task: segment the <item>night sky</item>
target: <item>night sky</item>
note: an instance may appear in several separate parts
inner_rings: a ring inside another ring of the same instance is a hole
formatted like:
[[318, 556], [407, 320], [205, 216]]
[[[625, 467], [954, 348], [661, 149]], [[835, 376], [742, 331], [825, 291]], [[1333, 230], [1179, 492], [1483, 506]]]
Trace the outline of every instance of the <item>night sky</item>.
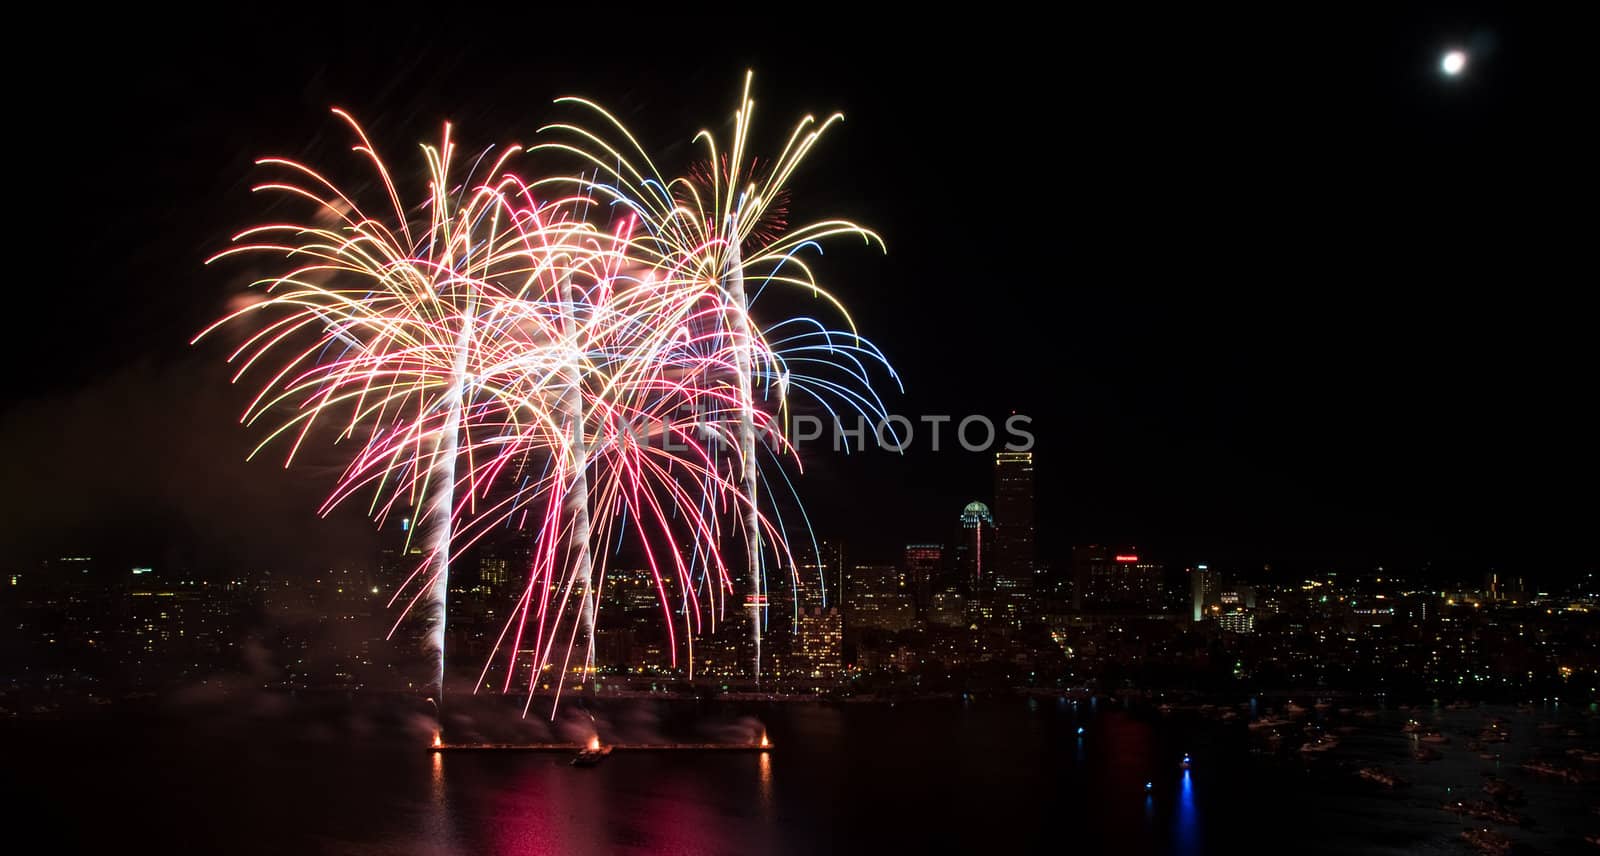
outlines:
[[[700, 126], [726, 132], [745, 68], [755, 68], [759, 151], [774, 151], [799, 115], [843, 110], [848, 120], [815, 151], [793, 188], [795, 217], [848, 216], [881, 232], [889, 254], [834, 244], [820, 268], [902, 373], [906, 393], [889, 398], [896, 413], [1034, 417], [1042, 558], [1059, 564], [1073, 542], [1130, 541], [1177, 561], [1363, 568], [1377, 562], [1467, 577], [1494, 566], [1550, 581], [1599, 563], [1593, 325], [1594, 78], [1578, 24], [1453, 6], [1371, 16], [1324, 11], [1073, 12], [1056, 19], [928, 20], [892, 28], [810, 11], [802, 23], [765, 21], [752, 12], [692, 25], [609, 14], [592, 21], [498, 18], [347, 20], [257, 18], [184, 24], [87, 18], [50, 36], [49, 61], [13, 72], [13, 276], [8, 286], [11, 353], [0, 427], [7, 454], [0, 567], [23, 567], [51, 553], [85, 550], [184, 567], [295, 570], [371, 554], [371, 527], [355, 512], [318, 523], [311, 512], [332, 481], [325, 461], [282, 471], [281, 456], [243, 464], [254, 435], [233, 424], [246, 398], [227, 384], [223, 344], [186, 344], [240, 289], [249, 269], [200, 263], [265, 212], [249, 192], [254, 157], [282, 153], [357, 181], [364, 177], [329, 106], [358, 116], [398, 173], [422, 167], [416, 145], [453, 120], [466, 148], [533, 139], [557, 94], [582, 94], [608, 105], [648, 142], [665, 169], [683, 165]], [[949, 535], [966, 500], [991, 498], [990, 457], [948, 452], [811, 456], [805, 493], [820, 535], [843, 536], [862, 557]], [[1452, 45], [1473, 51], [1464, 77], [1443, 78], [1438, 59]]]

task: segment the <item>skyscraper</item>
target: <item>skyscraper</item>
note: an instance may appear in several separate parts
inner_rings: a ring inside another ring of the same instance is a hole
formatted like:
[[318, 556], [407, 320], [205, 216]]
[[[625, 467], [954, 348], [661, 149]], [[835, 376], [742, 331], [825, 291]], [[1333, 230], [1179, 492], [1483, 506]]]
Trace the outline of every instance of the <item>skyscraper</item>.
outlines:
[[994, 476], [995, 505], [994, 510], [995, 536], [994, 569], [995, 615], [1008, 622], [1015, 622], [1027, 611], [1034, 581], [1034, 536], [1035, 528], [1033, 462], [1031, 452], [1002, 451], [996, 454]]
[[994, 475], [995, 570], [997, 574], [1020, 579], [1031, 579], [1033, 571], [1035, 522], [1033, 461], [1031, 452], [1000, 452], [996, 455]]
[[822, 540], [804, 543], [795, 551], [799, 566], [796, 571], [800, 582], [799, 586], [801, 597], [798, 606], [804, 608], [838, 605], [843, 594], [844, 582], [844, 546], [836, 541]]
[[1092, 611], [1101, 609], [1159, 611], [1163, 608], [1162, 600], [1164, 565], [1139, 556], [1133, 547], [1117, 549], [1102, 545], [1074, 546], [1072, 555], [1075, 609]]
[[1218, 593], [1219, 583], [1217, 573], [1204, 564], [1198, 564], [1190, 571], [1191, 581], [1192, 619], [1197, 622], [1202, 620], [1204, 616], [1204, 608], [1208, 601], [1215, 599]]
[[919, 615], [925, 614], [934, 592], [942, 582], [944, 550], [939, 544], [907, 544], [904, 550], [902, 568]]
[[812, 679], [827, 683], [837, 679], [841, 667], [842, 615], [838, 609], [807, 608], [798, 614], [791, 648], [783, 668], [786, 678], [803, 680]]
[[974, 592], [987, 584], [986, 575], [993, 575], [993, 569], [988, 566], [994, 538], [994, 519], [988, 507], [980, 501], [972, 501], [965, 506], [960, 517], [961, 539], [957, 547], [957, 567], [964, 585]]

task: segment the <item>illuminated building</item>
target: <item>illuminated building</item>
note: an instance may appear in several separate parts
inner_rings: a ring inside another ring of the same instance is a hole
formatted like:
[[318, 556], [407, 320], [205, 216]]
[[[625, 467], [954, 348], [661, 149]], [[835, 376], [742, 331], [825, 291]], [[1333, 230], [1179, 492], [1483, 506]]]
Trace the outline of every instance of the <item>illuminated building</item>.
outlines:
[[1248, 586], [1233, 585], [1216, 591], [1209, 602], [1217, 604], [1224, 610], [1231, 610], [1241, 608], [1255, 609], [1257, 605], [1255, 588]]
[[660, 595], [656, 587], [654, 576], [648, 568], [632, 569], [615, 568], [606, 570], [604, 600], [608, 608], [619, 608], [628, 613], [647, 613], [652, 620], [660, 611]]
[[[822, 540], [814, 543], [805, 543], [795, 552], [799, 563], [797, 574], [803, 596], [798, 606], [804, 608], [839, 604], [845, 581], [844, 559], [845, 553], [843, 545], [836, 541]], [[770, 588], [782, 588], [782, 586], [770, 586]]]
[[748, 677], [753, 649], [753, 643], [749, 626], [750, 616], [748, 611], [742, 609], [736, 612], [730, 609], [725, 617], [717, 626], [714, 632], [699, 639], [696, 650], [696, 674], [725, 679]]
[[1163, 609], [1163, 565], [1140, 556], [1135, 548], [1114, 548], [1100, 545], [1074, 546], [1072, 553], [1074, 588], [1074, 605], [1076, 610], [1134, 610], [1157, 612]]
[[1216, 619], [1218, 627], [1227, 632], [1242, 634], [1250, 634], [1255, 632], [1255, 617], [1252, 611], [1235, 610], [1221, 613]]
[[816, 679], [826, 681], [836, 680], [839, 675], [842, 659], [843, 617], [838, 609], [809, 608], [801, 611], [797, 617], [794, 634], [785, 672], [785, 677]]
[[889, 565], [856, 565], [849, 572], [846, 580], [844, 601], [847, 620], [852, 630], [873, 629], [896, 631], [910, 628], [914, 622], [915, 612], [913, 600], [900, 570]]
[[1484, 592], [1487, 599], [1496, 602], [1508, 602], [1517, 603], [1526, 599], [1526, 586], [1522, 577], [1507, 576], [1497, 572], [1491, 572], [1486, 575]]
[[961, 627], [967, 624], [967, 611], [966, 600], [958, 590], [951, 588], [934, 592], [931, 597], [926, 614], [928, 623], [949, 627]]
[[996, 454], [994, 476], [994, 541], [993, 562], [995, 611], [997, 616], [1010, 623], [1015, 623], [1027, 610], [1033, 585], [1035, 552], [1034, 476], [1032, 453], [1003, 451]]
[[492, 556], [484, 556], [479, 559], [478, 568], [479, 583], [488, 594], [497, 591], [503, 591], [510, 581], [509, 564], [508, 559]]
[[936, 586], [941, 580], [943, 573], [944, 548], [936, 544], [907, 544], [904, 550], [902, 568], [910, 589], [918, 614], [925, 614], [927, 610]]
[[1191, 571], [1192, 612], [1193, 620], [1197, 622], [1203, 620], [1205, 607], [1216, 595], [1219, 585], [1218, 574], [1203, 563], [1194, 567]]
[[960, 516], [961, 540], [957, 548], [957, 566], [964, 585], [974, 590], [981, 588], [986, 582], [985, 575], [993, 572], [986, 569], [994, 538], [994, 519], [988, 507], [983, 502], [973, 501], [965, 506]]

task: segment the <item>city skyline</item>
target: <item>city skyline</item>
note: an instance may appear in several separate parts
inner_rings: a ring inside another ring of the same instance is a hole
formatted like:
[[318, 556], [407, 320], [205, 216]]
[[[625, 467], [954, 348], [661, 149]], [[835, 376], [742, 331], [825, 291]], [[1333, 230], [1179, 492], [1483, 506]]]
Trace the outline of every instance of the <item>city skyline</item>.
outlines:
[[[1120, 543], [1097, 535], [1056, 544], [1048, 554], [1036, 551], [1031, 529], [1034, 452], [973, 452], [990, 462], [989, 491], [975, 490], [954, 495], [970, 497], [955, 514], [906, 524], [902, 519], [892, 531], [881, 525], [870, 526], [870, 535], [850, 537], [818, 529], [811, 534], [820, 542], [849, 545], [852, 556], [874, 562], [901, 563], [902, 551], [920, 542], [938, 548], [946, 561], [959, 565], [963, 573], [974, 574], [973, 507], [982, 505], [983, 558], [991, 575], [1011, 566], [1014, 578], [1022, 567], [1064, 578], [1074, 578], [1076, 552], [1087, 545]], [[1271, 552], [1242, 557], [1236, 552], [1176, 548], [1157, 539], [1134, 549], [1170, 567], [1201, 565], [1247, 578], [1270, 580], [1274, 566], [1288, 576], [1329, 572], [1360, 574], [1386, 569], [1440, 585], [1457, 584], [1493, 575], [1509, 575], [1522, 579], [1543, 577], [1540, 581], [1555, 590], [1593, 574], [1592, 565], [1576, 560], [1552, 563], [1546, 553], [1529, 554], [1524, 561], [1468, 561], [1441, 564], [1426, 559], [1394, 560], [1378, 554], [1362, 558], [1320, 558], [1283, 561]], [[232, 565], [201, 564], [181, 558], [187, 545], [171, 541], [164, 550], [118, 546], [104, 531], [85, 538], [63, 540], [64, 549], [38, 549], [0, 557], [7, 572], [24, 573], [75, 555], [96, 555], [106, 568], [156, 567], [183, 576], [222, 580], [246, 571], [311, 578], [335, 568], [370, 565], [380, 572], [399, 568], [393, 559], [371, 557], [388, 554], [405, 535], [400, 526], [411, 523], [409, 514], [392, 518], [385, 527], [373, 527], [368, 550], [347, 552], [332, 561], [291, 563], [282, 567], [263, 560]], [[1027, 500], [1011, 497], [1012, 514], [1021, 514], [1026, 534], [1013, 546], [1000, 533], [1000, 495], [1004, 489], [1002, 460], [1025, 464]], [[1046, 485], [1056, 475], [1046, 468]], [[1031, 506], [1018, 512], [1014, 506]]]

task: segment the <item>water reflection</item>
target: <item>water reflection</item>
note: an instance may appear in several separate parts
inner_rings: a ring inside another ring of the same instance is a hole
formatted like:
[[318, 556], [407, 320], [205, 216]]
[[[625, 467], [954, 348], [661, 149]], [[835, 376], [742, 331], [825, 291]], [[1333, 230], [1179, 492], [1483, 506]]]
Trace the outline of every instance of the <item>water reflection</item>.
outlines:
[[1201, 852], [1198, 817], [1195, 803], [1191, 770], [1183, 770], [1181, 776], [1178, 801], [1174, 817], [1174, 852], [1182, 854], [1196, 854]]
[[[595, 769], [572, 768], [566, 756], [517, 753], [426, 754], [417, 736], [307, 740], [307, 732], [328, 733], [341, 721], [305, 713], [266, 732], [255, 718], [197, 743], [189, 721], [101, 735], [46, 723], [15, 724], [7, 772], [58, 807], [92, 802], [105, 816], [99, 824], [61, 824], [96, 845], [56, 848], [69, 852], [111, 851], [129, 838], [176, 838], [172, 852], [327, 853], [334, 856], [398, 853], [439, 856], [498, 853], [586, 856], [590, 854], [937, 853], [1115, 852], [1127, 856], [1149, 853], [1253, 852], [1262, 817], [1294, 830], [1280, 849], [1359, 853], [1384, 845], [1393, 853], [1459, 850], [1459, 823], [1440, 814], [1438, 800], [1478, 794], [1491, 763], [1459, 748], [1433, 764], [1412, 763], [1402, 722], [1427, 710], [1388, 714], [1358, 725], [1340, 751], [1350, 763], [1394, 764], [1415, 782], [1411, 798], [1374, 791], [1333, 766], [1310, 774], [1301, 759], [1254, 755], [1246, 729], [1187, 718], [1123, 713], [1115, 703], [1058, 715], [1031, 714], [1020, 700], [979, 700], [968, 708], [953, 702], [920, 706], [798, 705], [760, 709], [775, 728], [772, 754], [619, 754]], [[1593, 735], [1597, 727], [1569, 703], [1567, 720], [1501, 707], [1438, 713], [1444, 731], [1476, 735], [1486, 715], [1505, 715], [1514, 734], [1501, 764], [1513, 770], [1523, 761], [1590, 745], [1565, 736], [1568, 727]], [[1534, 826], [1511, 833], [1532, 852], [1561, 852], [1591, 815], [1582, 790], [1545, 778], [1522, 777]], [[701, 705], [671, 707], [688, 731], [706, 716]], [[1194, 750], [1195, 774], [1178, 770], [1184, 750]], [[149, 783], [142, 788], [112, 790], [129, 778]], [[83, 778], [80, 770], [95, 765], [106, 774]]]
[[762, 752], [759, 756], [759, 774], [760, 792], [764, 813], [770, 817], [773, 809], [773, 790], [771, 760], [770, 752]]

